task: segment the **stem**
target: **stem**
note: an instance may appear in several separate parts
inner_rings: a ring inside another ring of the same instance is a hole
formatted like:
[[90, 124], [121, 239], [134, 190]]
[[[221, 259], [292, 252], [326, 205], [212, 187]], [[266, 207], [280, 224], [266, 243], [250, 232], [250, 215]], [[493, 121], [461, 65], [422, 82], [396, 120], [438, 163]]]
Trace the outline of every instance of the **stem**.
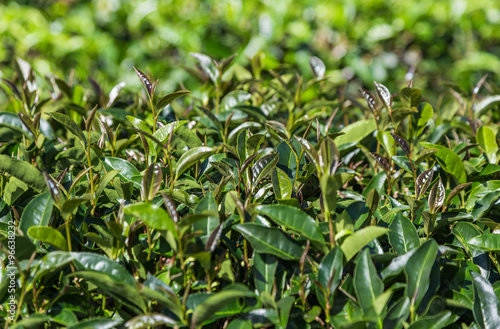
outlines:
[[151, 243], [151, 234], [150, 230], [148, 226], [146, 226], [146, 229], [148, 241], [148, 247], [149, 245], [148, 252], [147, 261], [149, 261], [150, 260], [152, 248]]

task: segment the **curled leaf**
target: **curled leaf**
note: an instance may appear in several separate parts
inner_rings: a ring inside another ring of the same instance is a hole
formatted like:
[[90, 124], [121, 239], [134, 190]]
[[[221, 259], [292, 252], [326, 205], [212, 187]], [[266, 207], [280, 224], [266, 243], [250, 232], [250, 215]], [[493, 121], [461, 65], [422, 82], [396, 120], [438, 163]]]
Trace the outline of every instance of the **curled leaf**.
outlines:
[[389, 163], [386, 158], [379, 154], [374, 152], [370, 152], [371, 156], [376, 160], [379, 165], [384, 171], [388, 171], [390, 168]]
[[472, 185], [472, 182], [467, 182], [469, 183], [460, 184], [453, 189], [448, 196], [446, 203], [447, 204], [457, 195], [462, 191], [471, 185]]
[[405, 154], [409, 157], [411, 152], [410, 148], [408, 144], [405, 139], [395, 134], [391, 133], [391, 134], [394, 139], [403, 150]]
[[418, 177], [416, 181], [416, 194], [417, 200], [425, 193], [429, 186], [432, 180], [433, 176], [433, 172], [432, 168], [430, 169], [425, 171], [421, 173]]
[[442, 183], [441, 178], [439, 178], [439, 181], [434, 184], [429, 194], [428, 201], [429, 207], [429, 211], [431, 214], [436, 213], [438, 209], [442, 206], [443, 206], [445, 198], [445, 189]]
[[178, 223], [179, 221], [179, 216], [177, 212], [176, 207], [173, 201], [163, 192], [161, 192], [162, 197], [164, 201], [165, 206], [167, 210], [167, 211], [174, 222], [174, 223]]
[[378, 82], [374, 81], [375, 86], [377, 94], [379, 98], [387, 109], [390, 111], [392, 110], [392, 97], [387, 87], [386, 87], [382, 84]]
[[154, 89], [153, 85], [147, 76], [141, 71], [133, 67], [133, 68], [143, 84], [150, 98], [151, 97], [153, 96]]
[[367, 104], [370, 110], [371, 110], [375, 115], [377, 111], [376, 108], [376, 102], [374, 96], [367, 90], [363, 88], [361, 88], [362, 95], [363, 95], [367, 102]]
[[142, 181], [142, 192], [144, 197], [146, 201], [153, 199], [156, 194], [160, 189], [163, 178], [161, 167], [158, 163], [154, 163], [149, 165], [144, 174]]
[[310, 65], [312, 70], [314, 74], [317, 78], [323, 78], [325, 74], [326, 70], [326, 69], [325, 65], [321, 59], [315, 56], [312, 56], [309, 60]]

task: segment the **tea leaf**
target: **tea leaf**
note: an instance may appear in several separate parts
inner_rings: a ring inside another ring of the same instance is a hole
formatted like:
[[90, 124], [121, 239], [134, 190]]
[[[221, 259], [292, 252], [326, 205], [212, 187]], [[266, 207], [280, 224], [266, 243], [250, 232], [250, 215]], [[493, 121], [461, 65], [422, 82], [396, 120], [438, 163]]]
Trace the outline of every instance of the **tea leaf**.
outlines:
[[142, 220], [145, 224], [154, 229], [162, 230], [166, 230], [177, 236], [175, 225], [173, 221], [164, 209], [152, 204], [143, 202], [138, 203], [130, 204], [124, 207], [124, 213], [133, 216]]
[[53, 200], [50, 193], [46, 192], [39, 195], [29, 202], [22, 214], [19, 226], [19, 229], [23, 231], [26, 235], [29, 227], [42, 226], [47, 226], [49, 222], [52, 213], [53, 205]]
[[473, 312], [475, 320], [482, 328], [489, 329], [500, 328], [500, 321], [499, 300], [492, 285], [488, 281], [479, 274], [472, 271], [469, 271], [474, 283], [474, 307]]
[[161, 98], [156, 104], [156, 108], [158, 109], [162, 109], [164, 108], [171, 103], [171, 102], [180, 97], [186, 95], [190, 93], [190, 91], [186, 90], [181, 90], [174, 92], [167, 95]]
[[417, 249], [417, 251], [411, 256], [406, 265], [405, 272], [407, 279], [407, 286], [404, 294], [411, 300], [411, 305], [417, 309], [429, 287], [431, 270], [436, 258], [438, 251], [438, 244], [433, 240], [429, 240]]
[[395, 134], [391, 133], [392, 136], [397, 143], [403, 150], [405, 154], [409, 157], [410, 157], [411, 151], [409, 146], [405, 139]]
[[191, 149], [183, 154], [178, 161], [177, 166], [175, 169], [175, 174], [177, 180], [182, 173], [183, 173], [193, 165], [197, 162], [200, 161], [213, 154], [215, 150], [209, 147], [199, 146], [201, 147], [196, 147]]
[[421, 173], [418, 177], [416, 181], [416, 197], [418, 201], [421, 198], [428, 188], [429, 187], [433, 177], [433, 169], [431, 168]]
[[386, 158], [379, 154], [374, 152], [370, 152], [371, 156], [376, 160], [379, 165], [384, 171], [388, 171], [390, 170], [390, 166]]
[[385, 86], [378, 82], [374, 81], [375, 88], [378, 96], [380, 100], [389, 111], [393, 110], [392, 109], [392, 97], [389, 91]]
[[55, 112], [53, 113], [49, 113], [49, 114], [52, 118], [60, 123], [74, 135], [82, 144], [85, 148], [87, 145], [87, 141], [83, 133], [77, 124], [69, 117], [65, 115], [60, 113]]
[[432, 214], [438, 211], [440, 207], [444, 206], [445, 196], [445, 190], [440, 177], [439, 177], [439, 181], [434, 184], [429, 194], [428, 198], [429, 210], [431, 214]]
[[152, 98], [153, 96], [154, 90], [154, 86], [153, 85], [147, 76], [141, 71], [133, 67], [137, 75], [140, 79], [145, 88], [149, 98]]
[[446, 204], [450, 204], [448, 203], [457, 195], [462, 191], [471, 185], [473, 184], [470, 182], [468, 183], [460, 184], [455, 187], [450, 193], [447, 198]]
[[298, 233], [306, 238], [324, 244], [326, 243], [317, 223], [309, 215], [297, 208], [285, 205], [260, 205], [255, 208], [256, 211], [267, 216], [278, 225], [283, 226]]
[[309, 62], [312, 70], [314, 74], [317, 78], [323, 78], [325, 74], [326, 70], [326, 69], [325, 65], [321, 59], [315, 56], [311, 56], [313, 57], [310, 57]]
[[142, 181], [142, 193], [146, 201], [152, 200], [161, 187], [163, 176], [160, 165], [156, 163], [152, 163], [154, 164], [149, 165], [144, 174]]
[[274, 168], [278, 162], [278, 158], [279, 158], [278, 154], [270, 154], [261, 158], [255, 162], [252, 168], [252, 175], [254, 178], [253, 187], [254, 189], [261, 180], [271, 173]]
[[483, 125], [478, 129], [476, 137], [477, 141], [481, 146], [485, 153], [488, 159], [489, 163], [496, 164], [498, 160], [497, 154], [498, 148], [499, 150], [496, 140], [495, 134], [493, 130], [487, 126]]
[[60, 250], [66, 251], [68, 246], [66, 240], [62, 234], [54, 228], [45, 226], [32, 226], [27, 231], [28, 236], [32, 239], [41, 241], [47, 243]]
[[276, 195], [276, 199], [279, 200], [290, 199], [292, 195], [292, 184], [288, 176], [279, 168], [275, 167], [272, 173], [271, 179], [272, 181], [274, 193]]
[[286, 260], [299, 260], [304, 249], [294, 241], [288, 237], [279, 229], [266, 227], [259, 224], [247, 223], [243, 224], [238, 224], [233, 226], [233, 229], [242, 234], [250, 243], [256, 252], [274, 255], [279, 258]]
[[364, 246], [373, 240], [389, 232], [389, 229], [375, 226], [368, 226], [357, 231], [347, 237], [342, 244], [341, 247], [347, 261], [354, 257]]
[[361, 88], [361, 92], [365, 99], [369, 108], [372, 112], [372, 113], [377, 114], [377, 110], [376, 101], [373, 95], [367, 90], [363, 88]]
[[378, 314], [375, 310], [377, 298], [379, 296], [384, 292], [384, 285], [382, 281], [378, 276], [377, 271], [371, 259], [370, 254], [368, 249], [364, 249], [358, 257], [358, 261], [354, 270], [353, 283], [358, 299], [363, 310], [367, 316], [375, 316]]

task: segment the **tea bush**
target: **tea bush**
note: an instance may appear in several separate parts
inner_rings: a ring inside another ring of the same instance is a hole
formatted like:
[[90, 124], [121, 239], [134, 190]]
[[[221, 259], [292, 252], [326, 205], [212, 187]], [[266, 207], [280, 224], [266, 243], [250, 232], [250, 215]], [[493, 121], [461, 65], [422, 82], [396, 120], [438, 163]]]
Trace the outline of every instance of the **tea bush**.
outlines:
[[433, 104], [417, 88], [413, 88], [413, 68], [408, 72], [404, 88], [395, 91], [377, 82], [353, 93], [330, 77], [321, 59], [310, 57], [312, 79], [305, 78], [285, 66], [268, 71], [259, 53], [246, 66], [234, 65], [232, 56], [218, 62], [203, 54], [193, 53], [197, 65], [189, 71], [205, 84], [191, 92], [181, 88], [164, 95], [144, 66], [133, 69], [144, 86], [142, 94], [130, 93], [123, 82], [107, 89], [91, 78], [89, 84], [47, 76], [45, 84], [28, 62], [17, 58], [13, 76], [3, 79], [2, 89], [8, 99], [0, 114], [0, 221], [2, 265], [0, 292], [2, 323], [13, 328], [146, 328], [155, 326], [188, 328], [499, 328], [500, 181], [498, 111], [499, 97], [485, 75], [469, 93], [453, 88]]

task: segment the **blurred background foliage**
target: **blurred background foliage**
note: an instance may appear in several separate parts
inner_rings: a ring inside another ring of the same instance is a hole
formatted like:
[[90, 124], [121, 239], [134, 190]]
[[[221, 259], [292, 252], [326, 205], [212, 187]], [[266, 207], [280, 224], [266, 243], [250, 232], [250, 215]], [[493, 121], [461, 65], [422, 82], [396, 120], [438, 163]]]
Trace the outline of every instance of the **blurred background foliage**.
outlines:
[[411, 64], [417, 66], [415, 86], [440, 93], [444, 87], [442, 81], [452, 81], [468, 92], [484, 73], [490, 73], [488, 81], [498, 85], [500, 72], [500, 2], [496, 0], [424, 0], [416, 1], [348, 0], [341, 1], [283, 0], [264, 1], [254, 0], [201, 0], [165, 1], [161, 0], [0, 1], [0, 75], [10, 79], [14, 71], [14, 58], [19, 57], [29, 61], [40, 76], [55, 74], [67, 80], [73, 67], [75, 80], [86, 81], [89, 75], [108, 90], [118, 82], [125, 81], [131, 89], [140, 89], [140, 84], [131, 66], [136, 66], [160, 79], [159, 87], [164, 91], [173, 91], [182, 81], [188, 89], [198, 85], [185, 68], [194, 66], [195, 60], [189, 56], [189, 52], [201, 52], [219, 60], [238, 52], [237, 63], [244, 65], [260, 50], [265, 54], [265, 66], [273, 69], [281, 62], [308, 77], [312, 75], [308, 62], [309, 56], [318, 56], [325, 62], [328, 75], [335, 80], [348, 80], [354, 93], [361, 84], [372, 88], [374, 80], [384, 83], [394, 92], [403, 87], [405, 74]]

